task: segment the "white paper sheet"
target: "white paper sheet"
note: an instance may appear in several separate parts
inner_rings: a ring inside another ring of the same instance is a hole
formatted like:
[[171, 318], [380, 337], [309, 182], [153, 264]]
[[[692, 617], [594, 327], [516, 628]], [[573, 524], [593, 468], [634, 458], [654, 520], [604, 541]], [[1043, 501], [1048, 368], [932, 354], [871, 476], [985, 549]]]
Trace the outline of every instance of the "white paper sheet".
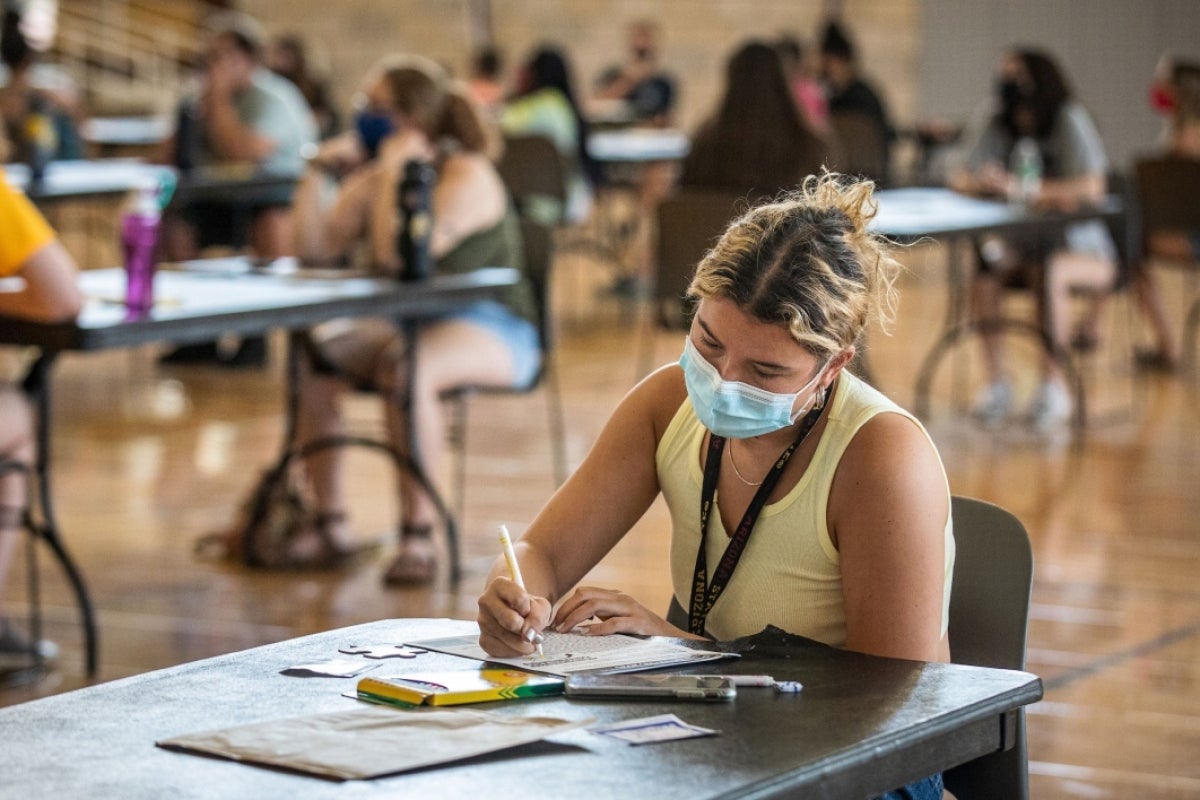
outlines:
[[506, 664], [528, 670], [562, 676], [578, 672], [590, 671], [615, 673], [640, 671], [669, 666], [683, 665], [726, 658], [737, 658], [736, 654], [691, 649], [671, 642], [657, 639], [641, 639], [619, 634], [602, 636], [547, 632], [543, 644], [544, 657], [534, 655], [512, 658], [499, 658], [488, 655], [478, 644], [478, 637], [474, 635], [406, 642], [412, 646], [484, 661]]

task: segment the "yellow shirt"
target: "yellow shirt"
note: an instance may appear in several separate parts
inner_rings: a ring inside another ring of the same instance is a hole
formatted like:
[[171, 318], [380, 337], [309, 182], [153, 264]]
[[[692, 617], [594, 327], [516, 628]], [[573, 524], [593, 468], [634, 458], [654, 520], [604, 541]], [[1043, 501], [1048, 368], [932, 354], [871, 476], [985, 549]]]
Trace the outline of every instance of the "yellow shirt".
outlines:
[[54, 239], [54, 232], [42, 216], [25, 195], [11, 186], [0, 167], [0, 278], [15, 274], [28, 258]]
[[[708, 633], [723, 641], [760, 632], [767, 624], [834, 646], [845, 646], [846, 632], [839, 556], [827, 529], [827, 505], [835, 471], [847, 446], [862, 425], [879, 413], [899, 413], [924, 429], [913, 416], [853, 375], [843, 372], [827, 409], [827, 422], [809, 467], [793, 489], [782, 499], [763, 508], [736, 569], [705, 621]], [[675, 596], [686, 611], [699, 543], [698, 523], [702, 478], [700, 455], [706, 431], [686, 399], [666, 430], [656, 452], [658, 478], [672, 517], [671, 570]], [[729, 540], [721, 521], [718, 493], [706, 541], [710, 577]], [[955, 548], [950, 515], [945, 523], [945, 565], [943, 583], [942, 633], [946, 632]]]

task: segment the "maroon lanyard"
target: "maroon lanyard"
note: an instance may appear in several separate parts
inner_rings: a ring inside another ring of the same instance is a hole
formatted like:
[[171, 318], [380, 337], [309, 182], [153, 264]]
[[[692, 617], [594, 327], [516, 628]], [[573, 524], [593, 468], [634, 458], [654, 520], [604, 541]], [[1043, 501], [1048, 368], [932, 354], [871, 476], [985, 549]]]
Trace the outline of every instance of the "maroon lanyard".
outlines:
[[710, 437], [703, 478], [700, 511], [700, 537], [689, 608], [689, 630], [692, 634], [705, 635], [705, 622], [708, 614], [728, 583], [741, 557], [759, 515], [794, 452], [805, 440], [820, 417], [825, 405], [823, 401], [820, 406], [809, 411], [802, 421], [797, 437], [782, 453], [773, 465], [756, 492], [713, 573], [712, 582], [708, 583], [706, 549], [706, 538], [726, 439], [712, 433]]

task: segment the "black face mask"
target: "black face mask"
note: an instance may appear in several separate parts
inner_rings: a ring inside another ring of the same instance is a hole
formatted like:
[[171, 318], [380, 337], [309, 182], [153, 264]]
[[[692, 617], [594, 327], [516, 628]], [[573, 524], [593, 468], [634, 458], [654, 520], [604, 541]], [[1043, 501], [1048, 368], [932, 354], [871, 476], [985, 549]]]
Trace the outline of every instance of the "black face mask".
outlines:
[[1009, 79], [1001, 79], [996, 86], [996, 91], [1002, 107], [1005, 109], [1011, 109], [1023, 100], [1027, 98], [1028, 94], [1024, 87], [1019, 82]]

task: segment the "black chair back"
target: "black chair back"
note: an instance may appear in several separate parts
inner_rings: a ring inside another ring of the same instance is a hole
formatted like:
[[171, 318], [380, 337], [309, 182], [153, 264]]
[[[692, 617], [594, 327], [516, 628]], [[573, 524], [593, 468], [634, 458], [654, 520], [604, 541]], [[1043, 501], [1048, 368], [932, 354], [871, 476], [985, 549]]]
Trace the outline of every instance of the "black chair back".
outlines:
[[1141, 217], [1143, 234], [1158, 229], [1163, 229], [1187, 232], [1200, 231], [1200, 160], [1171, 157], [1142, 158], [1136, 162], [1136, 195]]
[[568, 194], [566, 168], [562, 157], [554, 143], [547, 137], [539, 135], [511, 135], [504, 138], [504, 150], [497, 164], [497, 169], [510, 193], [519, 212], [524, 215], [531, 199], [536, 197], [547, 198], [557, 201], [561, 210], [560, 215], [565, 213]]
[[555, 342], [551, 309], [553, 246], [553, 232], [548, 226], [522, 217], [520, 223], [524, 252], [526, 274], [532, 287], [537, 307], [537, 319], [539, 339], [543, 355], [543, 366], [532, 385], [540, 383], [552, 354]]
[[739, 207], [745, 204], [740, 197], [730, 192], [696, 189], [684, 189], [659, 203], [658, 212], [658, 241], [656, 251], [656, 267], [652, 292], [657, 323], [662, 327], [685, 327], [691, 322], [683, 300], [692, 275], [699, 262], [725, 231]]
[[839, 112], [830, 114], [830, 125], [836, 140], [838, 154], [835, 164], [837, 171], [845, 174], [864, 177], [872, 180], [880, 187], [888, 186], [889, 150], [887, 134], [876, 119], [858, 112]]
[[[952, 663], [1020, 670], [1024, 669], [1033, 573], [1033, 559], [1030, 541], [1023, 524], [1007, 510], [979, 500], [956, 496], [952, 500], [956, 555], [949, 611], [949, 634]], [[1029, 795], [1024, 710], [1017, 710], [1012, 735], [1013, 745], [1010, 749], [978, 758], [943, 773], [946, 786], [960, 800], [1026, 800]]]

